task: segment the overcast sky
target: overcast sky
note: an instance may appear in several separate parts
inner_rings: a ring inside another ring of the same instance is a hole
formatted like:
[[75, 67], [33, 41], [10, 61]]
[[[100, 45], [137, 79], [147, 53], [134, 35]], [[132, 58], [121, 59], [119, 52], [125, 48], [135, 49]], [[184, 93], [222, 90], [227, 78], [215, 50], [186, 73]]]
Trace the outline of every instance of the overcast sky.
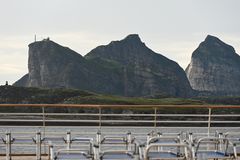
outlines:
[[0, 0], [0, 84], [4, 84], [7, 79], [11, 84], [28, 72], [27, 66], [28, 52], [28, 44], [33, 42], [35, 33], [38, 40], [48, 37], [54, 41], [64, 46], [67, 46], [81, 54], [84, 55], [94, 48], [99, 45], [106, 44], [113, 40], [120, 40], [132, 33], [137, 33], [149, 48], [177, 62], [184, 70], [191, 59], [191, 54], [204, 39], [209, 34], [213, 35], [218, 37], [235, 48], [237, 53], [240, 53], [240, 23], [239, 19], [240, 13], [240, 0]]

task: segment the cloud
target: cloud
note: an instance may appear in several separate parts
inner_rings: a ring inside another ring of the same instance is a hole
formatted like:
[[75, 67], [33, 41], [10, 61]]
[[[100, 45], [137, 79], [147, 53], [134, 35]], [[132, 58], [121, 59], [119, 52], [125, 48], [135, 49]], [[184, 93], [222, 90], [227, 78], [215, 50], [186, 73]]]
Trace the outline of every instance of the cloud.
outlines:
[[13, 83], [25, 74], [27, 73], [27, 57], [23, 56], [21, 55], [23, 54], [16, 53], [8, 54], [4, 54], [0, 53], [1, 58], [0, 61], [0, 85], [3, 84], [5, 84], [5, 81], [9, 81], [9, 84], [11, 84]]

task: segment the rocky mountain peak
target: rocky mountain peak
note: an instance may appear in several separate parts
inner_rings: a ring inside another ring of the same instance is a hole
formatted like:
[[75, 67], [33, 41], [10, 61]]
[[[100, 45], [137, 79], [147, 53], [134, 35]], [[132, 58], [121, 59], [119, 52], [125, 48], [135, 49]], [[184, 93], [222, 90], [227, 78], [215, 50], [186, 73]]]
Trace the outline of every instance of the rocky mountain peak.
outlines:
[[[107, 45], [97, 47], [88, 53], [85, 57], [89, 60], [100, 60], [113, 63], [119, 67], [119, 71], [122, 75], [123, 79], [123, 87], [125, 91], [125, 95], [133, 95], [141, 93], [141, 95], [146, 95], [148, 94], [153, 95], [160, 91], [172, 95], [181, 95], [188, 96], [192, 94], [192, 90], [185, 74], [181, 67], [175, 62], [170, 60], [162, 55], [154, 52], [145, 45], [137, 34], [132, 34], [119, 41], [114, 41]], [[165, 86], [161, 86], [163, 83]]]
[[112, 47], [118, 46], [116, 47], [126, 47], [130, 48], [128, 47], [134, 48], [141, 47], [145, 47], [145, 45], [141, 40], [138, 34], [131, 34], [129, 35], [123, 39], [122, 40], [114, 41], [113, 40], [110, 44], [106, 45]]
[[193, 57], [204, 58], [209, 57], [213, 59], [213, 58], [218, 57], [223, 57], [228, 58], [232, 56], [236, 56], [236, 54], [234, 48], [231, 46], [222, 41], [218, 38], [214, 36], [210, 35], [208, 35], [205, 39], [193, 53], [192, 55]]
[[29, 48], [28, 67], [29, 73], [15, 84], [21, 86], [34, 87], [46, 87], [53, 88], [65, 86], [66, 87], [71, 86], [65, 82], [63, 78], [69, 74], [72, 69], [73, 68], [78, 66], [76, 64], [84, 63], [85, 59], [81, 55], [74, 51], [66, 47], [64, 47], [48, 39], [43, 39], [45, 40], [34, 42], [29, 44]]
[[145, 53], [154, 52], [152, 52], [141, 40], [138, 34], [131, 34], [121, 40], [115, 41], [113, 41], [107, 45], [105, 45], [99, 46], [94, 49], [88, 53], [85, 57], [85, 58], [90, 59], [98, 58], [105, 59], [109, 59], [123, 63], [128, 63], [129, 60], [135, 60], [140, 58], [143, 59], [143, 57], [150, 55]]
[[31, 43], [27, 46], [29, 46], [29, 48], [33, 48], [40, 49], [52, 47], [58, 47], [61, 46], [48, 38], [46, 39], [41, 40], [43, 41], [38, 41]]
[[204, 41], [206, 45], [210, 46], [211, 45], [213, 47], [220, 47], [226, 50], [232, 50], [230, 51], [235, 52], [234, 48], [231, 46], [227, 44], [218, 38], [214, 36], [210, 35], [208, 35], [205, 40], [206, 41]]
[[240, 92], [240, 57], [235, 51], [233, 47], [225, 43], [218, 38], [210, 35], [206, 37], [206, 38], [193, 53], [192, 56], [191, 61], [186, 70], [187, 76], [193, 89], [200, 91], [205, 91], [220, 95], [238, 95]]
[[131, 34], [129, 35], [123, 39], [123, 41], [127, 41], [136, 42], [142, 42], [138, 34]]
[[219, 38], [212, 35], [207, 35], [206, 39], [205, 37], [205, 42], [222, 42]]
[[82, 57], [81, 55], [67, 47], [62, 46], [57, 43], [53, 41], [48, 38], [46, 39], [41, 40], [43, 41], [37, 41], [29, 44], [29, 54], [37, 54], [39, 53], [44, 54], [48, 56], [53, 56], [54, 54], [58, 55], [57, 54], [69, 53], [69, 55], [73, 56]]

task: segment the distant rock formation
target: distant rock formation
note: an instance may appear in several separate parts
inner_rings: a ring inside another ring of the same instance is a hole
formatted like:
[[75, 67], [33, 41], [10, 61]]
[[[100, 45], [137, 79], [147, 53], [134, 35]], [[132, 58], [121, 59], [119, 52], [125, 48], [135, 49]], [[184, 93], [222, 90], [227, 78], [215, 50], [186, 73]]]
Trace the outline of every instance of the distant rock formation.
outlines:
[[14, 84], [17, 86], [37, 87], [46, 88], [74, 88], [92, 91], [100, 93], [127, 96], [139, 96], [166, 95], [180, 97], [187, 97], [191, 96], [193, 92], [183, 69], [175, 62], [165, 57], [150, 50], [140, 39], [138, 35], [133, 34], [120, 41], [114, 41], [105, 46], [100, 46], [94, 49], [84, 57], [68, 48], [59, 45], [52, 41], [48, 40], [33, 43], [29, 45], [29, 60], [28, 64], [29, 72], [21, 79]]
[[[35, 42], [29, 45], [29, 54], [28, 65], [29, 73], [21, 79], [14, 84], [17, 86], [35, 87], [50, 88], [57, 88], [61, 87], [68, 88], [72, 88], [76, 85], [75, 78], [79, 78], [79, 74], [83, 74], [84, 70], [86, 70], [86, 66], [84, 62], [86, 61], [82, 56], [66, 47], [63, 47], [49, 40], [42, 40], [44, 41]], [[76, 80], [80, 83], [82, 79]]]
[[235, 51], [233, 47], [223, 42], [216, 37], [209, 35], [199, 46], [193, 53], [190, 63], [186, 69], [186, 73], [192, 87], [194, 89], [198, 91], [209, 92], [213, 95], [240, 95], [240, 57]]
[[122, 89], [122, 95], [131, 96], [155, 95], [164, 93], [168, 95], [184, 97], [192, 95], [192, 90], [185, 74], [181, 67], [174, 61], [170, 60], [163, 56], [154, 52], [145, 45], [141, 40], [138, 35], [134, 34], [128, 36], [124, 39], [120, 41], [114, 41], [109, 44], [105, 46], [100, 46], [94, 49], [84, 57], [89, 60], [101, 61], [110, 62], [118, 66], [118, 72], [121, 76], [120, 85]]

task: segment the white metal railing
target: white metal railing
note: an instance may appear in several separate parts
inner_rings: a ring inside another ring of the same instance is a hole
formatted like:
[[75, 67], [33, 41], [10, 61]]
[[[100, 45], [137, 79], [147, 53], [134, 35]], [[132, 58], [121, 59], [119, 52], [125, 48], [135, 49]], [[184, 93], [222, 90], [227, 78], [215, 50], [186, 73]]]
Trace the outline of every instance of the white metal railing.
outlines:
[[[221, 106], [187, 105], [124, 105], [85, 105], [63, 104], [0, 104], [0, 108], [4, 108], [9, 109], [13, 107], [21, 109], [22, 107], [34, 109], [38, 109], [38, 112], [34, 113], [26, 113], [18, 112], [20, 113], [4, 112], [6, 113], [1, 112], [0, 122], [41, 122], [43, 127], [49, 122], [85, 122], [94, 123], [100, 127], [108, 123], [110, 123], [106, 125], [116, 124], [127, 125], [130, 123], [135, 123], [137, 127], [140, 123], [147, 123], [155, 127], [159, 126], [164, 123], [168, 124], [187, 123], [196, 125], [196, 123], [207, 124], [209, 131], [212, 124], [218, 123], [225, 124], [233, 123], [238, 124], [239, 122], [240, 114], [232, 114], [231, 112], [225, 113], [221, 113], [215, 114], [214, 111], [219, 111], [223, 109], [240, 109], [240, 106]], [[76, 113], [72, 112], [66, 113], [61, 113], [56, 111], [67, 108], [71, 108], [80, 109], [84, 112]], [[199, 113], [195, 114], [191, 113], [178, 113], [179, 112], [183, 112], [182, 109], [188, 112], [188, 109], [196, 109], [200, 110], [206, 113]], [[124, 110], [130, 110], [131, 113], [113, 113], [119, 109]], [[176, 112], [177, 113], [160, 113], [163, 108], [165, 112], [167, 110]], [[56, 108], [54, 112], [48, 112], [48, 108]], [[85, 111], [89, 111], [89, 109], [94, 110], [94, 112], [85, 113]], [[221, 118], [221, 120], [213, 120], [217, 118]], [[107, 110], [112, 110], [108, 113], [106, 113]], [[236, 118], [233, 120], [228, 118]]]
[[[193, 128], [198, 126], [207, 128], [206, 136], [207, 134], [209, 136], [213, 134], [212, 128], [220, 125], [223, 129], [226, 125], [238, 128], [240, 127], [240, 114], [237, 113], [240, 108], [240, 106], [228, 106], [192, 105], [86, 105], [64, 104], [0, 104], [0, 108], [2, 112], [0, 112], [0, 125], [6, 127], [19, 125], [26, 126], [41, 127], [41, 136], [44, 137], [51, 135], [59, 135], [63, 133], [49, 133], [46, 129], [50, 126], [67, 126], [70, 124], [77, 127], [91, 125], [101, 130], [103, 127], [118, 128], [115, 126], [136, 127], [151, 127], [156, 130], [160, 127], [169, 127], [169, 126], [178, 128], [185, 127]], [[6, 130], [2, 129], [0, 132], [6, 141], [12, 138], [7, 137], [8, 133], [5, 135]], [[22, 135], [27, 133], [34, 135], [31, 137], [36, 137], [35, 132], [27, 132], [22, 131], [17, 133]], [[6, 144], [6, 151], [11, 150], [11, 146], [10, 147]], [[26, 111], [25, 114], [22, 110], [23, 106]], [[13, 107], [15, 108], [14, 112], [10, 112]], [[144, 135], [139, 133], [135, 134], [140, 134], [139, 136], [144, 137]], [[196, 109], [199, 113], [194, 113]], [[114, 134], [114, 132], [112, 131], [108, 133]], [[225, 112], [221, 112], [224, 108]], [[236, 112], [233, 114], [232, 110]], [[19, 110], [19, 112], [15, 112]]]

